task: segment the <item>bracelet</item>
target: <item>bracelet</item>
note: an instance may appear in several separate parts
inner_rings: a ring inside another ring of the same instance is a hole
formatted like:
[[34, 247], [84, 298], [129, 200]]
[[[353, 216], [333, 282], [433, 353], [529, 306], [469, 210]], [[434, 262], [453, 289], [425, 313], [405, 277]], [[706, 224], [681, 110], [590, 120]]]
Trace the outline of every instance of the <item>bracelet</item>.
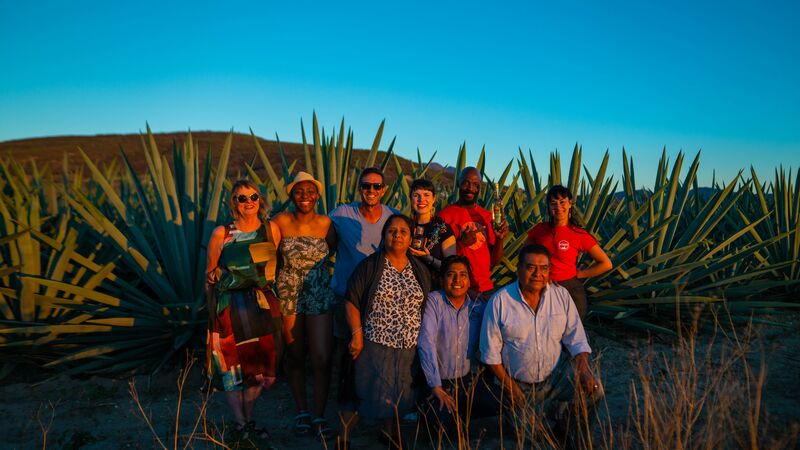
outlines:
[[356, 334], [361, 333], [363, 329], [362, 327], [359, 327], [352, 331], [351, 336], [355, 336]]

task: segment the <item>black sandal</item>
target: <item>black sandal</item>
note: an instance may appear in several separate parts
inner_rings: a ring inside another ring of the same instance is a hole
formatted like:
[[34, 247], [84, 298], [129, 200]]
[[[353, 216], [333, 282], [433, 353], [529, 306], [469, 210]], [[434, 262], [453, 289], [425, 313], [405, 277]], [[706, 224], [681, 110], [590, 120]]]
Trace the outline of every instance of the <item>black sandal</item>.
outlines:
[[267, 429], [262, 427], [256, 427], [255, 421], [250, 421], [245, 425], [244, 430], [248, 437], [253, 437], [262, 440], [270, 440], [271, 436]]
[[338, 432], [331, 427], [326, 419], [322, 417], [318, 417], [313, 420], [311, 424], [315, 433], [320, 439], [324, 441], [328, 441], [334, 439], [338, 436]]
[[311, 415], [306, 411], [301, 411], [295, 416], [294, 435], [297, 437], [311, 436]]
[[232, 441], [237, 442], [247, 438], [247, 424], [236, 424], [231, 433]]

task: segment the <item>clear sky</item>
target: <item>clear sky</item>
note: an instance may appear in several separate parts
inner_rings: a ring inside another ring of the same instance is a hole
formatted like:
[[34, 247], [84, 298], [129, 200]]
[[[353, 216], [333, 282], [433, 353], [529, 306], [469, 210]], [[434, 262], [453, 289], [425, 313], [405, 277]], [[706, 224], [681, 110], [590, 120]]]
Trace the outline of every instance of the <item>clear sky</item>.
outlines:
[[674, 159], [680, 149], [691, 158], [702, 148], [700, 182], [707, 185], [714, 170], [718, 179], [729, 180], [740, 169], [753, 165], [762, 176], [770, 176], [779, 163], [797, 169], [800, 164], [800, 9], [798, 2], [646, 2], [533, 2], [323, 2], [38, 1], [0, 0], [0, 140], [53, 135], [138, 132], [147, 120], [155, 131], [252, 129], [263, 137], [299, 142], [301, 116], [308, 124], [314, 109], [326, 129], [338, 125], [342, 117], [354, 128], [357, 146], [368, 147], [381, 120], [386, 119], [384, 147], [396, 135], [398, 154], [414, 158], [418, 147], [425, 158], [437, 150], [437, 163], [454, 164], [457, 147], [466, 140], [470, 163], [484, 144], [489, 154], [488, 172], [496, 175], [521, 149], [531, 149], [542, 172], [546, 172], [549, 152], [558, 149], [567, 160], [576, 141], [583, 145], [585, 163], [594, 172], [605, 149], [611, 151], [611, 169], [619, 176], [623, 146], [634, 156], [638, 185], [650, 185], [663, 146]]

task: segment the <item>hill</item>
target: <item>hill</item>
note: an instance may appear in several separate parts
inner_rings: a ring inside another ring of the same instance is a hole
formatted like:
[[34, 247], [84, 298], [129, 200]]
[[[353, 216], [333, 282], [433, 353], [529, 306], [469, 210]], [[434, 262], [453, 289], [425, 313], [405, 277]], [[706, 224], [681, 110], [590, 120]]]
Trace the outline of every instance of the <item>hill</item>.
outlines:
[[[60, 136], [22, 139], [0, 142], [0, 156], [9, 155], [20, 163], [34, 161], [40, 170], [47, 164], [57, 176], [63, 172], [65, 154], [67, 158], [69, 171], [84, 164], [77, 148], [82, 149], [91, 159], [101, 167], [120, 156], [120, 148], [124, 151], [138, 172], [144, 172], [146, 165], [140, 134], [110, 134], [108, 135], [96, 135]], [[229, 176], [234, 177], [246, 173], [245, 163], [249, 163], [255, 160], [254, 168], [261, 176], [264, 167], [256, 156], [256, 148], [252, 135], [234, 132], [229, 169]], [[197, 132], [192, 131], [193, 142], [197, 143], [200, 151], [200, 163], [205, 164], [207, 149], [211, 149], [212, 159], [216, 158], [221, 151], [228, 133], [224, 132], [205, 131]], [[155, 140], [160, 151], [171, 161], [170, 151], [174, 144], [180, 147], [187, 141], [188, 132], [171, 132], [169, 133], [154, 133]], [[303, 145], [299, 143], [280, 142], [288, 162], [297, 161], [296, 170], [305, 170]], [[273, 167], [279, 175], [282, 173], [278, 142], [258, 137], [259, 143], [266, 153]], [[365, 161], [369, 150], [355, 149], [352, 161]], [[411, 171], [411, 161], [397, 156], [406, 174]], [[396, 171], [393, 164], [389, 164], [386, 171], [387, 178], [393, 181], [396, 177]], [[380, 150], [377, 161], [381, 162], [386, 153]], [[441, 166], [432, 164], [431, 170], [442, 170]]]

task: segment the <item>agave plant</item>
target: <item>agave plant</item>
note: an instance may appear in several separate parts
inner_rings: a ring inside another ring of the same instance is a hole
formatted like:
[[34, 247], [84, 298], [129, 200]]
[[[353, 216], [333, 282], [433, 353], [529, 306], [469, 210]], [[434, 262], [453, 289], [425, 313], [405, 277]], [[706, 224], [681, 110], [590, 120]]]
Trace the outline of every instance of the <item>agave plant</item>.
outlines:
[[232, 136], [228, 137], [215, 170], [208, 163], [204, 172], [200, 172], [196, 147], [189, 133], [187, 141], [181, 148], [173, 147], [173, 170], [158, 149], [149, 127], [142, 141], [148, 171], [145, 179], [135, 172], [124, 152], [122, 158], [127, 170], [123, 177], [115, 179], [97, 167], [85, 153], [81, 153], [95, 189], [69, 185], [61, 192], [78, 223], [67, 232], [69, 236], [90, 231], [93, 244], [101, 251], [115, 256], [103, 265], [86, 265], [81, 269], [90, 282], [81, 282], [81, 278], [54, 277], [23, 267], [18, 274], [22, 287], [16, 290], [16, 298], [21, 306], [33, 302], [37, 307], [48, 306], [59, 309], [58, 317], [32, 317], [29, 313], [12, 326], [2, 330], [3, 334], [38, 337], [25, 343], [36, 346], [44, 341], [60, 354], [44, 367], [70, 366], [66, 373], [89, 372], [117, 372], [129, 370], [155, 370], [199, 332], [206, 320], [203, 316], [206, 249], [205, 245], [218, 221]]
[[[231, 186], [226, 177], [233, 136], [229, 135], [214, 166], [210, 148], [203, 168], [190, 132], [185, 143], [173, 145], [170, 159], [159, 151], [149, 127], [141, 139], [147, 170], [137, 174], [124, 151], [118, 161], [99, 168], [84, 152], [77, 170], [65, 170], [61, 182], [33, 165], [28, 173], [15, 161], [0, 161], [0, 347], [5, 352], [25, 353], [47, 367], [63, 368], [63, 373], [154, 370], [202, 332], [205, 321], [204, 294], [205, 245], [213, 228], [228, 219], [222, 204]], [[492, 271], [496, 285], [512, 281], [516, 267], [514, 256], [532, 226], [545, 219], [545, 193], [552, 184], [565, 184], [575, 195], [575, 208], [586, 229], [597, 238], [614, 263], [615, 270], [586, 281], [592, 300], [590, 317], [629, 326], [670, 332], [669, 322], [697, 304], [724, 304], [736, 314], [758, 308], [793, 307], [798, 293], [800, 237], [800, 173], [794, 185], [781, 168], [770, 185], [761, 184], [753, 171], [748, 181], [740, 174], [723, 187], [715, 184], [709, 195], [701, 195], [697, 180], [699, 152], [682, 178], [683, 152], [671, 164], [664, 150], [652, 186], [641, 188], [636, 181], [633, 161], [624, 150], [621, 180], [608, 175], [608, 152], [594, 172], [582, 164], [583, 148], [575, 145], [567, 172], [562, 173], [560, 153], [551, 153], [546, 183], [529, 152], [510, 162], [495, 180], [484, 172], [486, 150], [482, 148], [475, 165], [486, 180], [478, 196], [479, 203], [490, 209], [497, 184], [511, 233], [504, 243], [506, 258]], [[381, 122], [369, 151], [353, 149], [353, 131], [343, 123], [328, 134], [313, 115], [310, 144], [302, 121], [303, 161], [289, 161], [279, 142], [277, 154], [267, 154], [251, 129], [257, 151], [252, 162], [244, 167], [277, 213], [289, 204], [285, 187], [299, 169], [312, 173], [324, 186], [318, 211], [325, 214], [341, 203], [356, 200], [358, 176], [365, 167], [380, 166], [391, 181], [383, 202], [409, 213], [409, 180], [426, 176], [439, 184], [439, 207], [456, 200], [458, 190], [447, 171], [431, 171], [434, 154], [426, 162], [418, 150], [416, 163], [402, 163], [394, 151], [394, 138], [383, 153], [380, 149], [384, 127]], [[467, 165], [467, 144], [461, 144], [454, 168], [456, 175]]]
[[[98, 286], [110, 273], [109, 258], [100, 254], [89, 242], [89, 230], [77, 222], [59, 192], [64, 187], [54, 182], [52, 174], [47, 168], [40, 172], [35, 164], [31, 163], [29, 173], [14, 160], [0, 161], [0, 178], [4, 195], [0, 196], [0, 236], [0, 313], [0, 347], [4, 353], [13, 351], [18, 357], [4, 359], [0, 378], [13, 368], [14, 364], [28, 359], [34, 362], [44, 363], [58, 356], [58, 349], [51, 344], [59, 335], [79, 328], [75, 317], [56, 300], [57, 290], [46, 283], [38, 283], [38, 279], [57, 282], [73, 287], [80, 286], [91, 290]], [[20, 352], [15, 349], [32, 347], [37, 350]], [[74, 179], [82, 178], [79, 172], [73, 174]]]
[[[301, 120], [301, 128], [305, 160], [302, 168], [316, 177], [324, 187], [318, 207], [318, 213], [326, 214], [339, 205], [357, 200], [357, 184], [361, 171], [368, 167], [378, 167], [386, 173], [395, 175], [384, 196], [383, 202], [401, 211], [409, 212], [409, 179], [421, 178], [427, 175], [435, 153], [425, 164], [422, 160], [421, 154], [417, 151], [418, 163], [412, 165], [410, 174], [406, 174], [394, 151], [395, 138], [391, 142], [378, 163], [384, 126], [384, 121], [379, 126], [370, 150], [365, 153], [363, 162], [359, 160], [353, 147], [353, 131], [348, 128], [345, 132], [345, 123], [342, 119], [338, 134], [334, 130], [328, 138], [324, 129], [320, 129], [315, 113], [312, 120], [312, 132], [313, 140], [310, 146], [307, 142], [305, 128]], [[288, 163], [284, 149], [279, 145], [278, 155], [281, 161], [282, 173], [280, 177], [273, 169], [270, 159], [251, 130], [257, 151], [257, 156], [265, 168], [266, 176], [260, 176], [251, 164], [247, 166], [248, 175], [262, 188], [276, 213], [288, 205], [288, 195], [284, 189], [298, 170], [296, 162]], [[434, 181], [441, 176], [442, 171], [432, 175]]]

